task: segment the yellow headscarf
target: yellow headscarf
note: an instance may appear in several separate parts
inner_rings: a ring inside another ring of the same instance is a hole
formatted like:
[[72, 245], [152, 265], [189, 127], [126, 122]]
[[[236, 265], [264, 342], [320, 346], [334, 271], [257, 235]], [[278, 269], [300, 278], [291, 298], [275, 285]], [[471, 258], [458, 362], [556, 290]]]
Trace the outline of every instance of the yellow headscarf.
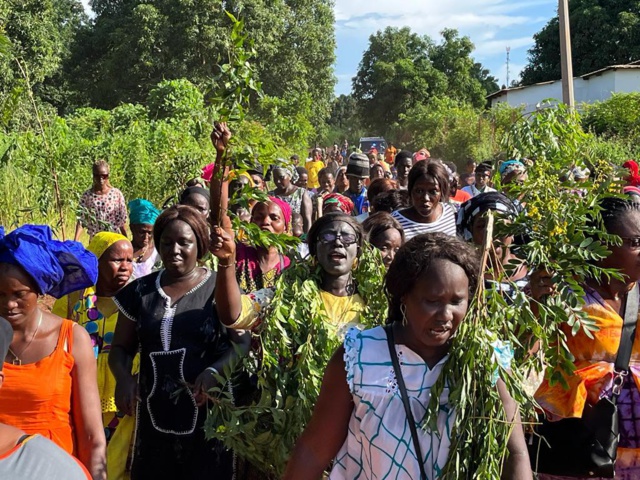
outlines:
[[109, 248], [116, 243], [123, 240], [128, 240], [128, 238], [120, 234], [111, 232], [98, 232], [93, 238], [90, 242], [87, 248], [90, 251], [99, 259], [105, 252]]
[[238, 173], [235, 170], [230, 172], [228, 176], [228, 180], [229, 182], [236, 178], [240, 176], [248, 179], [248, 183], [250, 187], [255, 188], [255, 183], [253, 179], [249, 173], [245, 172]]

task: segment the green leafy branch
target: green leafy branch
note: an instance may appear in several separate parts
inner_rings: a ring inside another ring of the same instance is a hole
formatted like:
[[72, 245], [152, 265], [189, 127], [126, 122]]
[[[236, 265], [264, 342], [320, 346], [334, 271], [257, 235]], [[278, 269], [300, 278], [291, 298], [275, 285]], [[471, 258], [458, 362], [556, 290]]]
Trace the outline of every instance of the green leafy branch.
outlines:
[[[319, 292], [320, 268], [307, 261], [299, 263], [286, 270], [277, 282], [271, 309], [267, 312], [259, 332], [261, 357], [244, 357], [244, 368], [257, 377], [258, 383], [257, 397], [246, 406], [236, 406], [229, 396], [220, 391], [215, 392], [216, 404], [210, 411], [205, 427], [206, 435], [221, 440], [241, 457], [247, 459], [269, 478], [281, 478], [294, 445], [309, 420], [317, 399], [327, 361], [341, 344], [342, 336], [337, 327], [332, 325], [327, 317]], [[357, 289], [367, 306], [360, 319], [362, 326], [369, 327], [382, 323], [387, 314], [387, 301], [381, 293], [384, 270], [379, 252], [366, 246], [354, 273]]]

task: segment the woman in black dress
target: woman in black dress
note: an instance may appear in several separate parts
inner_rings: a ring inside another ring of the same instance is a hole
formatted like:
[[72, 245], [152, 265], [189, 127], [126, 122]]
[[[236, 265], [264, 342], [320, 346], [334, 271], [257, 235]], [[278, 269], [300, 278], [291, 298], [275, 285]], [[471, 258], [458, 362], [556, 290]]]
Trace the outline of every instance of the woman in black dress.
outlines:
[[[164, 211], [156, 221], [154, 228], [154, 240], [165, 268], [135, 281], [120, 291], [114, 300], [120, 311], [109, 361], [117, 383], [115, 394], [118, 409], [132, 415], [138, 398], [137, 415], [138, 423], [132, 470], [132, 480], [168, 478], [172, 480], [210, 478], [225, 480], [233, 478], [233, 454], [218, 442], [205, 439], [203, 425], [206, 415], [206, 392], [215, 385], [217, 372], [221, 372], [236, 357], [235, 342], [244, 353], [249, 350], [250, 336], [242, 332], [226, 331], [219, 322], [215, 306], [225, 292], [216, 288], [216, 273], [197, 265], [198, 260], [208, 251], [209, 235], [205, 218], [192, 207], [179, 205]], [[131, 362], [139, 348], [140, 352], [140, 377], [137, 381], [131, 374]]]

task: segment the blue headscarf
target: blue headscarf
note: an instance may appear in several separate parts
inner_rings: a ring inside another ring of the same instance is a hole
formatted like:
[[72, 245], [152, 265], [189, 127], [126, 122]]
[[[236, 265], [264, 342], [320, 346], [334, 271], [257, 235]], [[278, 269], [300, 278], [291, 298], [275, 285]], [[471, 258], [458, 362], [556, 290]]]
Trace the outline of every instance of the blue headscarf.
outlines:
[[526, 171], [526, 167], [521, 161], [512, 159], [513, 160], [508, 160], [502, 163], [499, 168], [499, 174], [503, 177], [515, 171], [522, 173]]
[[98, 261], [95, 255], [84, 248], [81, 243], [72, 241], [60, 241], [53, 239], [51, 228], [44, 225], [23, 225], [4, 236], [4, 228], [0, 232], [0, 263], [6, 263], [22, 267], [33, 279], [37, 285], [40, 293], [59, 298], [69, 293], [95, 285], [98, 273]]
[[129, 220], [131, 225], [148, 224], [153, 226], [160, 213], [160, 211], [149, 201], [145, 199], [136, 199], [129, 202], [128, 206], [129, 210]]

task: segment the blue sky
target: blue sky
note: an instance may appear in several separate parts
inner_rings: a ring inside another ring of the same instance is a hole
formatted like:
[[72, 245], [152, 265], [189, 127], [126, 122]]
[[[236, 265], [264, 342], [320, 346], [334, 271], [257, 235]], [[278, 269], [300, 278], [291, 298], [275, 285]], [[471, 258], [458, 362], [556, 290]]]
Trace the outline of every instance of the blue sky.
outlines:
[[[511, 46], [510, 79], [516, 79], [526, 63], [526, 53], [533, 43], [533, 36], [557, 11], [558, 0], [339, 0], [335, 0], [337, 55], [335, 75], [338, 80], [335, 89], [336, 95], [349, 93], [351, 89], [351, 80], [357, 71], [363, 52], [367, 49], [369, 36], [388, 26], [399, 27], [407, 26], [420, 35], [426, 34], [438, 42], [439, 32], [446, 28], [457, 28], [462, 35], [468, 35], [477, 47], [473, 56], [493, 73], [499, 80], [500, 84], [506, 83], [506, 47]], [[89, 0], [81, 0], [87, 9]]]
[[357, 71], [363, 52], [367, 49], [369, 36], [389, 26], [396, 27], [409, 26], [414, 33], [429, 35], [432, 39], [439, 41], [439, 32], [446, 28], [457, 28], [462, 35], [468, 35], [476, 46], [474, 58], [488, 68], [501, 84], [506, 83], [506, 47], [511, 46], [510, 79], [516, 79], [526, 63], [527, 51], [533, 44], [533, 35], [543, 27], [557, 12], [558, 0], [397, 0], [393, 2], [377, 0], [336, 0], [335, 12], [336, 16], [337, 56], [335, 73], [338, 81], [335, 90], [337, 95], [351, 92], [351, 80]]

